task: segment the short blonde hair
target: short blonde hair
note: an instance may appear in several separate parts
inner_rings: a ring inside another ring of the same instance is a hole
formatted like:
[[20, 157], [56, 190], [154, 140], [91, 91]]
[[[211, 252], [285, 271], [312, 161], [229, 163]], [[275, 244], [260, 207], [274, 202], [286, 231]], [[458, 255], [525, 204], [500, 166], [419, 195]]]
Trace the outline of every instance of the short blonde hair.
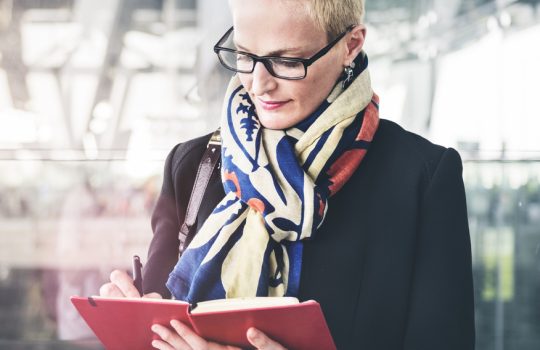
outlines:
[[366, 0], [303, 0], [307, 6], [308, 12], [319, 26], [327, 33], [329, 40], [331, 40], [346, 30], [349, 26], [363, 23], [365, 8], [364, 4]]
[[[363, 23], [365, 8], [365, 0], [280, 0], [294, 4], [299, 9], [305, 10], [308, 14], [322, 30], [326, 32], [329, 40], [333, 39], [346, 30], [349, 26]], [[229, 0], [230, 6], [233, 0]], [[269, 1], [277, 1], [275, 0], [266, 0]]]

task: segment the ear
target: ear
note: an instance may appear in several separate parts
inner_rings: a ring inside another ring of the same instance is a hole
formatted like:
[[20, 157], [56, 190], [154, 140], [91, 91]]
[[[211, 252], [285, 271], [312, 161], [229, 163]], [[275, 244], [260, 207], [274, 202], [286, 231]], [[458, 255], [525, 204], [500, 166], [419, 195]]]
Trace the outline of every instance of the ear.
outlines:
[[365, 40], [366, 32], [366, 28], [363, 24], [359, 24], [353, 28], [347, 37], [346, 46], [346, 53], [344, 57], [344, 66], [348, 66], [358, 55], [362, 51]]

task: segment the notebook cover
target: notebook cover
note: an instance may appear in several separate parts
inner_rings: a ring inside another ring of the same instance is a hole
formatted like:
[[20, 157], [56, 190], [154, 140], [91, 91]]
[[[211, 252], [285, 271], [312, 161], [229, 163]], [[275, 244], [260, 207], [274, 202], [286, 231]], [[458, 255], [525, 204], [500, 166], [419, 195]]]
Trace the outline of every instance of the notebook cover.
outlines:
[[90, 327], [108, 350], [116, 350], [125, 349], [142, 350], [153, 349], [150, 342], [156, 337], [150, 329], [151, 325], [157, 323], [169, 326], [169, 320], [176, 319], [192, 326], [198, 334], [208, 340], [212, 340], [222, 344], [251, 348], [245, 333], [251, 327], [256, 327], [288, 349], [301, 350], [332, 350], [336, 349], [319, 304], [315, 300], [293, 305], [210, 312], [198, 314], [189, 314], [189, 304], [181, 301], [153, 299], [136, 299], [71, 297], [72, 302]]
[[288, 349], [301, 350], [331, 350], [336, 349], [319, 304], [312, 300], [293, 305], [258, 308], [243, 310], [224, 311], [199, 314], [191, 314], [192, 324], [197, 333], [209, 340], [213, 340], [223, 344], [234, 345], [244, 348], [251, 346], [246, 337], [246, 332], [250, 327], [254, 327], [262, 331], [268, 336]]
[[103, 344], [107, 350], [147, 350], [154, 349], [151, 345], [152, 340], [156, 338], [155, 334], [151, 331], [151, 326], [156, 323], [168, 326], [171, 319], [176, 319], [190, 325], [188, 313], [189, 304], [185, 302], [147, 298], [143, 299], [113, 298], [71, 297], [71, 301], [83, 318]]

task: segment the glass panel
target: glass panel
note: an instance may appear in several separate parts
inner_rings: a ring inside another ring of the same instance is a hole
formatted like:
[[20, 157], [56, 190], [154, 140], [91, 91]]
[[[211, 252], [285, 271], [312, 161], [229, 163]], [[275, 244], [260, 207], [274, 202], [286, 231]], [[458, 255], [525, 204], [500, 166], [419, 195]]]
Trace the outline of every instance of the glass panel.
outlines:
[[477, 349], [540, 349], [540, 254], [540, 161], [508, 162], [476, 162], [470, 161], [465, 163], [464, 176], [466, 186], [473, 255], [477, 335]]
[[[17, 344], [26, 349], [30, 344], [41, 344], [48, 349], [81, 348], [100, 349], [99, 343], [72, 306], [68, 298], [73, 295], [88, 296], [98, 294], [100, 286], [106, 281], [111, 270], [115, 268], [130, 270], [132, 254], [137, 254], [145, 259], [148, 245], [152, 235], [150, 224], [150, 214], [161, 186], [162, 160], [145, 162], [144, 167], [150, 170], [146, 176], [133, 177], [133, 163], [126, 161], [101, 162], [39, 161], [0, 161], [0, 238], [0, 342], [0, 348], [12, 348]], [[63, 346], [58, 340], [67, 341]]]

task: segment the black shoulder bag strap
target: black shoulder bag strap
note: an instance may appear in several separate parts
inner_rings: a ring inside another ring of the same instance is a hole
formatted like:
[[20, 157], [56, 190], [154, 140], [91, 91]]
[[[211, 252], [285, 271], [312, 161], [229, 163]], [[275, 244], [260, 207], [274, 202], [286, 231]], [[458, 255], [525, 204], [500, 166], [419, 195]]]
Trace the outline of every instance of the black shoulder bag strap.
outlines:
[[199, 165], [194, 184], [190, 197], [187, 208], [184, 222], [181, 227], [179, 233], [179, 255], [180, 257], [195, 235], [196, 231], [194, 225], [196, 221], [198, 212], [208, 184], [212, 174], [220, 159], [221, 153], [221, 140], [220, 129], [218, 128], [212, 135]]

